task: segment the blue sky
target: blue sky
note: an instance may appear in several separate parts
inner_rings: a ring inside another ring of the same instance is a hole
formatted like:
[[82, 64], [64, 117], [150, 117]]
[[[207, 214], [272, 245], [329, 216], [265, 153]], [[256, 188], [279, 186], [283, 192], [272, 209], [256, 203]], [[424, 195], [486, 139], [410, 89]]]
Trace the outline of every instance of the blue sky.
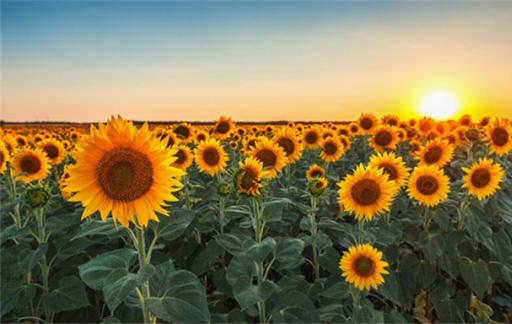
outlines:
[[497, 114], [510, 114], [511, 94], [504, 93], [512, 80], [512, 44], [512, 3], [502, 2], [419, 2], [94, 2], [17, 2], [2, 2], [2, 40], [3, 118], [9, 120], [35, 119], [97, 121], [119, 113], [129, 118], [148, 119], [188, 119], [211, 120], [222, 114], [236, 118], [265, 120], [289, 118], [321, 120], [356, 118], [363, 110], [380, 114], [412, 110], [418, 96], [429, 88], [446, 87], [458, 93], [471, 111], [478, 113], [477, 106], [492, 103]]

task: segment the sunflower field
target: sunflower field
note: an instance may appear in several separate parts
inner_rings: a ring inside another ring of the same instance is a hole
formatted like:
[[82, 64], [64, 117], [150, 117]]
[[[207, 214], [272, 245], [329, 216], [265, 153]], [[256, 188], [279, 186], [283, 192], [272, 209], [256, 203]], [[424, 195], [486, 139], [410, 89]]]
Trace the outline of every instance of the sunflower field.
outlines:
[[225, 116], [208, 125], [140, 123], [114, 116], [105, 123], [90, 125], [3, 125], [0, 131], [1, 229], [0, 313], [2, 322], [175, 323], [410, 323], [512, 322], [512, 120], [501, 118], [484, 118], [477, 121], [466, 115], [457, 120], [438, 121], [428, 118], [401, 120], [392, 114], [381, 118], [364, 113], [356, 122], [326, 123], [238, 124]]

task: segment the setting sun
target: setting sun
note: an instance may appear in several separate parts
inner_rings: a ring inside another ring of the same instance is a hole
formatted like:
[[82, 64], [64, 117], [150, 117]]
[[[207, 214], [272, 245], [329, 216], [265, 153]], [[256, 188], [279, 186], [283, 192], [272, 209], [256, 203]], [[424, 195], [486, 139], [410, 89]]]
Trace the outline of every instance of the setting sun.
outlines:
[[458, 98], [452, 93], [448, 91], [444, 90], [436, 90], [430, 92], [426, 94], [420, 99], [419, 106], [419, 111], [422, 115], [432, 117], [438, 119], [445, 119], [454, 116], [458, 112], [460, 105]]

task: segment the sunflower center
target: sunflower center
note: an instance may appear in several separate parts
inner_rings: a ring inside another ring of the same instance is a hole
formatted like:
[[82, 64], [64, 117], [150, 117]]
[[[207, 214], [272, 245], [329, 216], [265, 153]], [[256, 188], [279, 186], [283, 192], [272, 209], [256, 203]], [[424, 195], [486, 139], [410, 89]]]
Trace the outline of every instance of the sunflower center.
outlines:
[[395, 167], [395, 166], [389, 163], [383, 163], [378, 166], [383, 170], [383, 172], [389, 175], [389, 180], [396, 180], [398, 177], [398, 172]]
[[355, 261], [355, 271], [359, 276], [364, 277], [368, 277], [372, 275], [374, 271], [374, 262], [370, 259], [366, 257], [362, 256]]
[[215, 166], [219, 163], [220, 157], [219, 152], [214, 148], [208, 148], [204, 150], [203, 154], [203, 158], [206, 163], [211, 166]]
[[216, 129], [218, 133], [224, 134], [228, 132], [230, 130], [230, 126], [228, 122], [222, 121], [217, 125], [217, 129]]
[[475, 187], [480, 188], [484, 187], [489, 184], [489, 183], [491, 179], [491, 173], [486, 169], [482, 168], [474, 171], [471, 177], [471, 182]]
[[34, 174], [38, 172], [41, 168], [41, 161], [35, 156], [29, 155], [23, 157], [20, 162], [20, 166], [23, 173], [24, 172], [30, 174]]
[[416, 186], [419, 192], [424, 195], [431, 195], [438, 191], [439, 185], [439, 184], [437, 180], [434, 176], [428, 175], [423, 175], [418, 178], [416, 182]]
[[105, 154], [100, 161], [96, 169], [96, 174], [97, 180], [106, 195], [110, 198], [114, 200], [129, 202], [137, 199], [149, 191], [153, 182], [153, 170], [151, 162], [146, 155], [131, 148], [114, 148]]
[[50, 159], [54, 159], [59, 156], [59, 152], [58, 148], [54, 145], [53, 144], [49, 144], [44, 147], [44, 150], [47, 155]]
[[283, 138], [285, 137], [278, 139], [278, 145], [285, 151], [286, 155], [287, 156], [291, 155], [294, 152], [295, 148], [293, 141], [288, 138]]
[[316, 143], [318, 139], [318, 135], [314, 132], [310, 132], [308, 133], [307, 133], [305, 138], [307, 143], [312, 144]]
[[177, 160], [174, 162], [179, 165], [183, 164], [186, 160], [186, 156], [184, 151], [180, 149], [176, 154]]
[[18, 145], [23, 146], [26, 144], [25, 140], [22, 138], [17, 138], [17, 141]]
[[256, 175], [253, 170], [248, 169], [246, 170], [245, 170], [242, 176], [240, 183], [241, 188], [245, 190], [249, 190], [249, 189], [253, 188], [256, 182]]
[[425, 154], [424, 157], [425, 162], [429, 164], [433, 164], [437, 162], [441, 158], [443, 151], [441, 147], [439, 146], [433, 146], [429, 148]]
[[338, 147], [335, 143], [329, 142], [324, 146], [324, 150], [327, 155], [333, 155], [337, 152], [338, 148]]
[[188, 127], [181, 125], [180, 125], [173, 131], [177, 134], [182, 138], [188, 138], [190, 135], [190, 129]]
[[277, 160], [277, 156], [276, 155], [272, 150], [268, 149], [264, 149], [257, 152], [256, 157], [258, 159], [263, 163], [263, 167], [272, 167], [276, 164]]
[[368, 118], [365, 118], [360, 121], [360, 125], [363, 129], [367, 130], [371, 129], [373, 125], [373, 121], [372, 120]]
[[199, 134], [197, 137], [198, 142], [204, 141], [206, 138], [207, 137], [203, 134]]
[[323, 176], [323, 172], [321, 170], [317, 169], [313, 170], [311, 173], [311, 177], [313, 178], [317, 177], [321, 177]]
[[491, 137], [493, 142], [496, 146], [503, 146], [508, 143], [509, 137], [509, 133], [504, 128], [498, 127], [492, 131]]
[[375, 181], [371, 179], [362, 179], [355, 184], [351, 189], [351, 196], [358, 204], [363, 205], [370, 205], [374, 203], [379, 199], [381, 192], [379, 184]]
[[379, 145], [380, 146], [386, 146], [390, 144], [392, 140], [392, 135], [390, 132], [386, 131], [379, 131], [375, 136], [375, 143]]

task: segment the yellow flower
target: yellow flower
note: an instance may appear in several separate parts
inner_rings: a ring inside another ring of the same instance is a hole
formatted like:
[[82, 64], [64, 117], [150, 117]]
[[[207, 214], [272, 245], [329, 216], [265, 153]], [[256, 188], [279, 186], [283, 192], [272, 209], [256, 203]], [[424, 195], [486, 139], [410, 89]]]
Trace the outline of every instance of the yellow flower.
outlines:
[[358, 289], [362, 291], [372, 288], [377, 289], [379, 285], [384, 283], [383, 275], [390, 273], [385, 268], [389, 266], [389, 264], [382, 260], [382, 252], [374, 248], [369, 244], [360, 244], [349, 248], [348, 251], [345, 251], [339, 263], [339, 267], [342, 272], [342, 275], [348, 283], [353, 284]]
[[184, 145], [177, 145], [172, 148], [176, 151], [176, 155], [175, 153], [177, 159], [173, 162], [172, 166], [186, 171], [188, 168], [193, 162], [193, 158], [191, 150], [186, 146]]
[[45, 153], [40, 149], [23, 149], [18, 151], [14, 157], [12, 162], [14, 167], [13, 174], [19, 179], [27, 183], [37, 180], [41, 180], [45, 178], [49, 173], [50, 168], [50, 164], [48, 159]]
[[390, 152], [386, 152], [382, 153], [379, 153], [371, 157], [369, 163], [369, 167], [383, 169], [384, 173], [388, 174], [390, 181], [396, 181], [397, 185], [401, 187], [406, 184], [407, 180], [409, 176], [409, 171], [401, 157], [397, 157], [394, 153]]
[[149, 220], [159, 221], [156, 212], [168, 216], [168, 211], [163, 208], [168, 202], [177, 201], [176, 197], [171, 193], [179, 190], [182, 186], [178, 179], [185, 172], [170, 165], [176, 160], [174, 150], [166, 149], [166, 142], [160, 139], [148, 129], [148, 125], [144, 124], [141, 128], [137, 128], [130, 122], [124, 120], [120, 117], [112, 117], [106, 125], [100, 124], [97, 128], [91, 125], [91, 134], [83, 135], [72, 155], [77, 164], [69, 170], [70, 176], [65, 182], [67, 191], [75, 193], [69, 200], [82, 203], [85, 208], [82, 214], [82, 220], [98, 210], [104, 222], [110, 213], [115, 222], [119, 221], [123, 226], [128, 227], [130, 222], [143, 227], [148, 225]]
[[486, 131], [486, 140], [490, 148], [490, 152], [502, 156], [508, 153], [512, 150], [512, 128], [509, 121], [502, 119], [496, 119], [494, 123], [489, 126]]
[[0, 174], [4, 174], [7, 169], [7, 164], [10, 160], [10, 153], [2, 142], [0, 142]]
[[371, 133], [374, 128], [378, 125], [378, 119], [372, 114], [363, 114], [359, 117], [358, 122], [358, 124], [360, 133], [367, 134]]
[[217, 122], [215, 124], [213, 128], [213, 132], [216, 138], [221, 139], [225, 139], [229, 137], [233, 131], [235, 127], [235, 125], [231, 118], [228, 118], [224, 116], [221, 116]]
[[42, 140], [37, 143], [37, 146], [43, 150], [48, 158], [52, 164], [58, 164], [62, 162], [66, 155], [66, 152], [63, 145], [59, 140], [53, 139], [45, 139], [47, 140]]
[[300, 143], [292, 130], [288, 128], [281, 128], [276, 134], [273, 138], [272, 141], [278, 145], [284, 150], [288, 163], [292, 163], [298, 160], [302, 153], [303, 147], [301, 143]]
[[372, 147], [377, 151], [382, 151], [385, 149], [389, 149], [394, 150], [399, 140], [397, 132], [394, 127], [383, 125], [385, 126], [380, 126], [376, 128], [373, 132], [372, 136], [369, 140]]
[[320, 166], [316, 164], [312, 164], [309, 168], [306, 173], [306, 178], [309, 180], [316, 178], [325, 177], [325, 169]]
[[199, 143], [195, 151], [195, 161], [201, 171], [209, 174], [212, 176], [223, 171], [225, 169], [228, 159], [228, 157], [223, 147], [219, 141], [213, 138], [209, 138]]
[[269, 178], [273, 178], [277, 176], [280, 171], [285, 167], [286, 163], [286, 158], [285, 153], [280, 146], [265, 138], [262, 138], [256, 145], [249, 153], [249, 155], [257, 159], [263, 163], [263, 169], [267, 172], [265, 176]]
[[321, 138], [319, 130], [315, 125], [304, 131], [303, 139], [303, 143], [306, 148], [314, 148], [318, 147]]
[[389, 181], [389, 177], [380, 169], [367, 167], [366, 169], [361, 163], [356, 169], [353, 174], [348, 176], [343, 180], [338, 183], [339, 188], [339, 203], [342, 204], [347, 211], [354, 213], [357, 220], [372, 220], [376, 215], [385, 211], [389, 211], [393, 199], [397, 192], [398, 187], [395, 181]]
[[442, 201], [447, 199], [449, 191], [449, 179], [442, 170], [433, 166], [419, 166], [414, 169], [409, 181], [407, 190], [410, 198], [416, 199], [420, 204], [425, 206], [434, 207]]
[[463, 177], [464, 183], [462, 187], [467, 189], [470, 194], [476, 196], [480, 201], [490, 196], [496, 192], [496, 190], [500, 189], [500, 184], [505, 174], [503, 169], [500, 164], [494, 163], [491, 159], [483, 158], [478, 161], [479, 162], [473, 164], [470, 168], [462, 168], [466, 175]]
[[418, 153], [419, 160], [419, 165], [430, 165], [439, 168], [441, 168], [452, 160], [454, 153], [454, 149], [446, 140], [440, 139], [435, 139], [430, 141], [423, 147], [422, 147]]
[[261, 180], [265, 173], [263, 170], [263, 163], [255, 158], [253, 157], [247, 157], [244, 162], [240, 161], [239, 165], [239, 169], [234, 178], [237, 191], [241, 194], [249, 196], [257, 196], [261, 195], [260, 190], [262, 187]]

